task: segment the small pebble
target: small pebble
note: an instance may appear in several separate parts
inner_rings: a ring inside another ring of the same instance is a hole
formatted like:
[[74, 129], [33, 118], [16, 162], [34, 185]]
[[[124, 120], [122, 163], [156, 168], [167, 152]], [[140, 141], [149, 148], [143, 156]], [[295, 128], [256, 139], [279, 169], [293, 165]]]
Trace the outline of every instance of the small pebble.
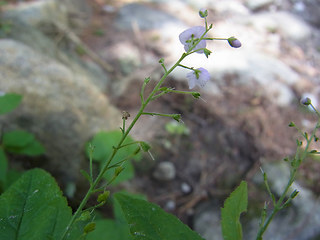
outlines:
[[176, 175], [176, 171], [175, 167], [173, 163], [168, 161], [163, 161], [165, 162], [160, 162], [157, 166], [153, 173], [153, 177], [158, 180], [161, 181], [169, 181], [174, 179]]

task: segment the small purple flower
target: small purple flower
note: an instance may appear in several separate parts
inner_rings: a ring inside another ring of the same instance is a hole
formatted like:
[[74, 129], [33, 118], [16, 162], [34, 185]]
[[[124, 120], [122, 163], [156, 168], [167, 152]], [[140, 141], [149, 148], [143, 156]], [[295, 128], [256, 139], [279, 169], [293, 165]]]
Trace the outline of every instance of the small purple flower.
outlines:
[[[179, 35], [179, 39], [180, 41], [184, 46], [185, 51], [188, 52], [191, 47], [193, 47], [194, 44], [196, 40], [200, 38], [204, 33], [206, 31], [205, 27], [201, 26], [194, 26], [196, 27], [192, 27], [184, 31]], [[201, 40], [193, 50], [201, 49], [202, 48], [206, 48], [206, 40]], [[201, 51], [197, 51], [197, 53], [203, 53], [203, 50], [199, 50]], [[207, 36], [206, 34], [205, 37]]]
[[241, 47], [241, 43], [238, 39], [234, 37], [230, 37], [229, 39], [228, 37], [228, 42], [231, 47], [237, 48]]
[[202, 88], [204, 87], [207, 82], [210, 78], [210, 74], [209, 73], [206, 69], [202, 68], [198, 68], [187, 74], [187, 78], [189, 81], [189, 89], [191, 89], [195, 87], [197, 85]]

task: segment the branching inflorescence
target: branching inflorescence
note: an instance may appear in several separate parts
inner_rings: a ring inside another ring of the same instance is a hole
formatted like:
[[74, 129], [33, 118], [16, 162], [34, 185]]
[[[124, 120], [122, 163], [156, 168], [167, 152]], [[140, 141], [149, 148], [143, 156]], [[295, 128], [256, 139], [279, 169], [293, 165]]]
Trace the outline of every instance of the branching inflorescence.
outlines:
[[[61, 239], [67, 239], [68, 232], [69, 232], [75, 222], [85, 210], [84, 209], [87, 202], [92, 195], [97, 192], [102, 192], [103, 196], [109, 196], [108, 190], [106, 192], [105, 186], [101, 187], [100, 182], [105, 172], [117, 166], [117, 164], [111, 165], [111, 162], [119, 149], [124, 147], [124, 141], [138, 120], [143, 115], [160, 116], [169, 117], [179, 122], [182, 120], [180, 114], [154, 113], [144, 111], [147, 105], [154, 100], [168, 93], [189, 94], [198, 100], [200, 97], [200, 92], [194, 92], [176, 90], [172, 88], [163, 86], [165, 81], [168, 76], [175, 68], [180, 67], [191, 70], [186, 77], [188, 80], [190, 90], [196, 86], [203, 88], [210, 79], [210, 75], [208, 71], [202, 67], [198, 68], [190, 67], [181, 64], [182, 61], [188, 56], [194, 53], [203, 54], [208, 58], [211, 52], [211, 51], [206, 48], [206, 41], [211, 40], [224, 40], [229, 42], [230, 46], [237, 48], [241, 46], [240, 41], [233, 37], [229, 38], [209, 38], [208, 33], [212, 28], [212, 24], [208, 26], [207, 19], [208, 14], [207, 10], [200, 10], [199, 13], [200, 17], [205, 19], [205, 26], [198, 26], [192, 27], [186, 30], [179, 35], [179, 38], [184, 47], [185, 51], [174, 65], [169, 69], [165, 66], [164, 59], [160, 59], [159, 62], [163, 68], [164, 73], [160, 80], [158, 80], [156, 85], [150, 94], [146, 98], [145, 93], [145, 88], [151, 80], [149, 76], [143, 82], [140, 93], [141, 105], [138, 112], [128, 127], [126, 125], [126, 121], [130, 115], [129, 113], [125, 112], [122, 118], [122, 128], [121, 126], [122, 137], [117, 146], [113, 146], [113, 152], [106, 161], [103, 167], [96, 177], [93, 176], [92, 169], [92, 161], [90, 161], [90, 172], [89, 174], [82, 172], [89, 181], [90, 187], [88, 191], [69, 223]], [[138, 145], [138, 150], [149, 151], [149, 145], [141, 141], [133, 143]], [[116, 169], [114, 179], [121, 173], [121, 163]], [[96, 207], [101, 206], [105, 201], [100, 201], [106, 197], [98, 197], [99, 203]]]

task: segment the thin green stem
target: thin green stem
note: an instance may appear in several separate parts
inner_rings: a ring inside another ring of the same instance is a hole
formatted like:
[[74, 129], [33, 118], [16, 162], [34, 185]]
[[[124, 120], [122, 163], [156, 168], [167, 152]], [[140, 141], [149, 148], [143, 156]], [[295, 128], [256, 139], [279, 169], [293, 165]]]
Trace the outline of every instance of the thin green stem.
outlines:
[[89, 171], [91, 183], [93, 180], [93, 168], [92, 170], [93, 162], [93, 147], [90, 143], [89, 148]]
[[203, 38], [203, 40], [228, 40], [228, 38]]
[[123, 134], [125, 131], [125, 125], [126, 119], [124, 118], [122, 118], [123, 122], [122, 131]]
[[190, 67], [180, 64], [177, 66], [191, 70], [195, 70], [194, 69], [193, 67]]
[[[85, 206], [87, 202], [95, 190], [97, 186], [101, 180], [104, 174], [107, 170], [111, 162], [124, 141], [129, 134], [133, 127], [144, 112], [144, 110], [148, 104], [153, 98], [154, 96], [159, 90], [163, 83], [167, 77], [180, 63], [186, 56], [190, 55], [190, 53], [183, 53], [177, 62], [167, 71], [164, 74], [146, 100], [144, 102], [142, 90], [141, 93], [141, 98], [142, 102], [139, 110], [135, 117], [129, 126], [124, 132], [117, 146], [113, 149], [112, 153], [109, 157], [102, 169], [84, 197], [75, 213], [74, 213], [65, 230], [61, 238], [63, 240], [66, 238], [68, 232], [79, 215]], [[196, 46], [193, 47], [192, 49]]]
[[158, 116], [169, 117], [173, 118], [172, 117], [175, 115], [177, 114], [170, 114], [156, 113], [147, 112], [143, 112], [143, 115]]
[[319, 118], [316, 126], [313, 130], [311, 135], [307, 140], [306, 145], [302, 154], [299, 158], [299, 156], [298, 151], [299, 153], [299, 148], [298, 146], [296, 156], [293, 161], [292, 168], [290, 173], [290, 177], [286, 186], [284, 190], [273, 209], [271, 213], [268, 217], [266, 221], [264, 223], [260, 228], [257, 235], [256, 240], [261, 240], [264, 233], [267, 229], [270, 223], [278, 211], [280, 211], [283, 207], [285, 203], [283, 203], [286, 196], [292, 184], [295, 180], [296, 175], [297, 171], [301, 164], [304, 160], [307, 157], [310, 145], [315, 136], [316, 132], [318, 128], [317, 127], [320, 123], [320, 118]]

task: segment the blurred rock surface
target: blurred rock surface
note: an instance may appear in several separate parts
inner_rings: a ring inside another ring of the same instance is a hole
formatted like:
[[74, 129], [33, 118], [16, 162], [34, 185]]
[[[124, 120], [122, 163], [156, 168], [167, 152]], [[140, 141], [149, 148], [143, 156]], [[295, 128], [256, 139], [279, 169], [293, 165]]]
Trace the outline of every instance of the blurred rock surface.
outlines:
[[22, 103], [17, 110], [5, 116], [1, 117], [1, 124], [5, 132], [13, 129], [23, 129], [34, 133], [47, 150], [46, 155], [47, 160], [41, 165], [46, 169], [50, 170], [56, 177], [64, 182], [76, 181], [85, 160], [84, 153], [84, 144], [98, 131], [104, 129], [114, 129], [118, 127], [120, 115], [116, 109], [109, 103], [108, 99], [91, 81], [87, 76], [79, 74], [66, 66], [47, 56], [40, 54], [22, 43], [13, 40], [3, 39], [0, 42], [0, 87], [1, 91], [18, 93], [22, 95], [23, 99]]

